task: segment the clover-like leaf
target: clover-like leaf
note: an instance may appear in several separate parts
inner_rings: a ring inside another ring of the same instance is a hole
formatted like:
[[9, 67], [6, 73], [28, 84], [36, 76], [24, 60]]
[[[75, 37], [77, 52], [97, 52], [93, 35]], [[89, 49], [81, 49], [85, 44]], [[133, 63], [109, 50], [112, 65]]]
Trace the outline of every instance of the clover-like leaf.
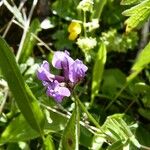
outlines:
[[137, 5], [132, 7], [129, 9], [123, 12], [122, 14], [126, 16], [130, 16], [129, 17], [125, 22], [126, 26], [126, 32], [129, 32], [135, 28], [141, 27], [143, 24], [144, 23], [147, 21], [150, 15], [150, 0], [144, 0], [144, 1]]

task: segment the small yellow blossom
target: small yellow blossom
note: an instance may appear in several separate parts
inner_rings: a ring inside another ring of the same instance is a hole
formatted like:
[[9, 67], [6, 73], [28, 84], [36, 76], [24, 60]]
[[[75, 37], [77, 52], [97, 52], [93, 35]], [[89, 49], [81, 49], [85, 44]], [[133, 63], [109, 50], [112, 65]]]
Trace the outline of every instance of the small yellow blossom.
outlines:
[[77, 37], [81, 32], [81, 27], [80, 23], [73, 21], [72, 21], [69, 26], [68, 29], [69, 34], [70, 32], [69, 39], [70, 40], [75, 40]]

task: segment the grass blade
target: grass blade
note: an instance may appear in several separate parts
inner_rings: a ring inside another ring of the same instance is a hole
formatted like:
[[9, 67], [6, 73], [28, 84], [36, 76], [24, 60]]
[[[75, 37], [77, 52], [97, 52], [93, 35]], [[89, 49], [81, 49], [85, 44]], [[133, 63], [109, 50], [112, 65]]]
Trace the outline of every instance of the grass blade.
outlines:
[[76, 101], [76, 106], [72, 114], [70, 119], [69, 120], [65, 129], [64, 130], [64, 131], [61, 142], [59, 149], [62, 150], [60, 149], [64, 150], [62, 149], [67, 150], [79, 150], [79, 111], [77, 102]]
[[127, 82], [129, 82], [139, 74], [145, 67], [147, 65], [150, 63], [150, 41], [146, 46], [139, 54], [134, 64], [133, 63], [133, 67], [131, 69], [132, 73], [127, 77]]
[[100, 20], [101, 14], [105, 5], [107, 2], [107, 0], [96, 0], [94, 4], [94, 9], [93, 18], [98, 18], [96, 19]]
[[37, 35], [41, 28], [40, 27], [40, 23], [38, 19], [34, 19], [32, 22], [28, 32], [27, 32], [25, 40], [23, 44], [23, 45], [19, 59], [19, 63], [23, 63], [26, 62], [26, 61], [32, 53], [33, 49], [34, 45], [35, 47], [36, 41], [36, 40], [34, 36], [33, 37], [33, 33], [35, 35]]
[[20, 110], [24, 116], [25, 118], [31, 126], [34, 129], [39, 132], [41, 132], [41, 127], [43, 126], [44, 122], [44, 116], [36, 100], [36, 99], [29, 88], [25, 83], [22, 77], [16, 62], [13, 54], [11, 51], [11, 49], [5, 41], [0, 37], [0, 65], [2, 72], [8, 83], [10, 89], [17, 103]]
[[102, 78], [104, 67], [106, 60], [106, 47], [103, 42], [101, 44], [98, 52], [97, 55], [95, 62], [93, 71], [92, 86], [91, 102], [91, 106], [93, 104], [95, 96], [97, 95], [100, 87], [100, 85]]

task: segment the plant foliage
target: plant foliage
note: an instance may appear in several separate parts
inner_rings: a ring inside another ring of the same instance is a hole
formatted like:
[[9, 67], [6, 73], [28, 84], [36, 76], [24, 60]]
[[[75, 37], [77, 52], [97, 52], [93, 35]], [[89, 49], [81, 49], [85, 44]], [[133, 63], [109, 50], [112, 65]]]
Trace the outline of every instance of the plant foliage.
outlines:
[[141, 149], [146, 150], [150, 149], [150, 127], [149, 123], [150, 119], [150, 40], [149, 42], [150, 24], [149, 20], [150, 12], [150, 0], [121, 0], [117, 1], [113, 0], [57, 0], [53, 1], [47, 0], [19, 1], [15, 0], [11, 1], [4, 0], [0, 2], [0, 109], [0, 149], [15, 150], [30, 150], [34, 149], [57, 150], [117, 150], [136, 150]]

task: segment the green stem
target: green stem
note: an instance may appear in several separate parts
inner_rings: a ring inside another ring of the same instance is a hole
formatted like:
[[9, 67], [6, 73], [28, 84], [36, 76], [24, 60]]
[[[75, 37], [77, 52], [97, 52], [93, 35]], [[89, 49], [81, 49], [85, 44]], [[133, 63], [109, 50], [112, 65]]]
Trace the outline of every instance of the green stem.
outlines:
[[138, 72], [133, 73], [127, 77], [127, 81], [125, 85], [124, 85], [116, 95], [113, 100], [109, 103], [105, 109], [105, 111], [108, 110], [117, 99], [121, 94], [127, 87], [130, 83], [130, 81], [131, 83], [133, 79], [137, 76], [140, 71]]
[[150, 150], [150, 147], [143, 145], [141, 145], [141, 148], [146, 150]]
[[96, 18], [100, 20], [101, 14], [105, 5], [107, 1], [108, 0], [96, 0], [94, 6], [94, 10], [95, 10], [93, 14], [92, 18]]
[[107, 138], [107, 140], [111, 142], [112, 140], [113, 142], [113, 140], [110, 135], [109, 135], [104, 132], [99, 124], [94, 118], [88, 111], [84, 105], [82, 103], [76, 94], [74, 94], [74, 97], [76, 101], [77, 101], [79, 106], [81, 107], [82, 111], [86, 113], [89, 119], [101, 132], [100, 134], [104, 134]]
[[90, 120], [97, 128], [101, 129], [101, 126], [99, 124], [94, 118], [88, 111], [86, 108], [79, 99], [78, 96], [75, 95], [75, 101], [76, 99], [78, 103], [81, 108], [87, 115]]
[[128, 106], [124, 112], [124, 113], [128, 113], [127, 112], [132, 106], [135, 102], [137, 100], [135, 100], [131, 102]]
[[117, 99], [126, 88], [128, 85], [128, 83], [123, 87], [121, 89], [116, 95], [113, 100], [109, 103], [105, 109], [105, 111], [107, 111]]
[[[79, 102], [77, 101], [75, 101], [75, 105], [76, 117], [76, 141], [77, 143], [75, 144], [79, 145], [80, 129], [80, 117], [79, 106]], [[78, 148], [79, 150], [79, 147]]]

